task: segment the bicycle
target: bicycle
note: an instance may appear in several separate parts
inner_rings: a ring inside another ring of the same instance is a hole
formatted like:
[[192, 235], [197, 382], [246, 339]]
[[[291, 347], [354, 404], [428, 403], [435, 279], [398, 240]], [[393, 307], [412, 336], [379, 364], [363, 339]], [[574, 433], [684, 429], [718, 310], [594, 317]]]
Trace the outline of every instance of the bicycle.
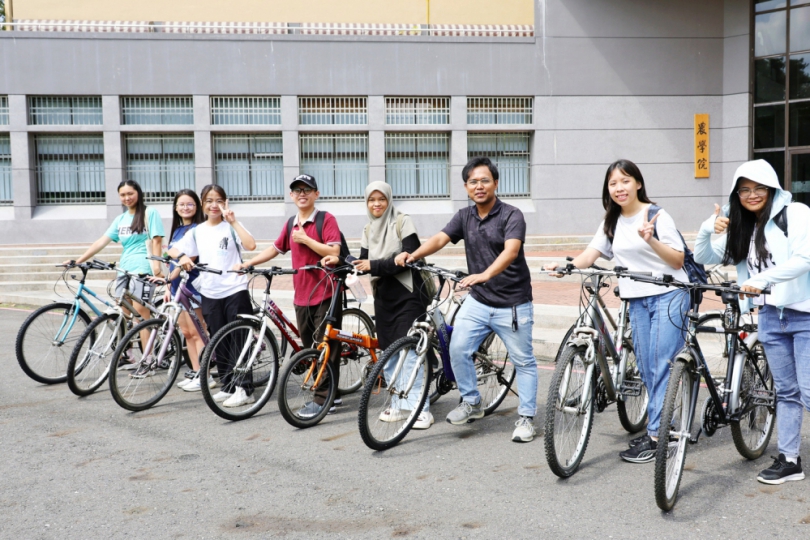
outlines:
[[[408, 263], [405, 267], [432, 272], [438, 279], [439, 286], [427, 313], [427, 321], [414, 323], [406, 336], [398, 340], [385, 350], [367, 378], [361, 398], [358, 419], [360, 435], [366, 445], [373, 450], [385, 450], [398, 444], [412, 428], [423, 408], [431, 387], [435, 384], [431, 403], [457, 386], [450, 360], [449, 346], [454, 326], [446, 322], [449, 315], [453, 324], [460, 302], [456, 293], [456, 285], [465, 277], [465, 273], [429, 266]], [[508, 352], [494, 331], [485, 337], [473, 358], [485, 416], [492, 414], [503, 401], [515, 378], [514, 366], [508, 361]], [[446, 282], [451, 290], [444, 300], [440, 297]], [[441, 358], [441, 363], [434, 371], [430, 350], [436, 359]], [[413, 367], [404, 367], [415, 356]], [[440, 308], [445, 304], [445, 312]]]
[[29, 315], [22, 324], [16, 337], [15, 350], [18, 363], [27, 376], [36, 381], [45, 384], [55, 384], [67, 381], [67, 370], [68, 358], [77, 341], [91, 323], [91, 318], [82, 308], [82, 303], [97, 317], [104, 313], [88, 298], [87, 293], [108, 308], [113, 308], [113, 304], [103, 299], [86, 284], [88, 270], [108, 270], [109, 264], [96, 260], [86, 263], [55, 266], [64, 268], [62, 275], [57, 281], [62, 280], [71, 292], [73, 290], [67, 278], [67, 272], [76, 267], [83, 273], [71, 302], [56, 302], [39, 308]]
[[[116, 403], [123, 408], [135, 412], [141, 411], [151, 407], [160, 401], [170, 389], [176, 378], [182, 359], [182, 343], [178, 329], [177, 322], [181, 312], [187, 310], [197, 330], [205, 341], [205, 332], [190, 303], [191, 292], [184, 286], [188, 278], [186, 273], [183, 283], [177, 290], [171, 302], [164, 304], [155, 318], [144, 321], [130, 329], [119, 342], [113, 354], [111, 365], [117, 366], [121, 358], [128, 356], [136, 365], [135, 371], [130, 373], [125, 371], [110, 369], [108, 377], [111, 394]], [[194, 266], [202, 272], [221, 274], [220, 270], [208, 268], [205, 264], [198, 263]], [[163, 257], [147, 257], [151, 259], [166, 262]], [[200, 387], [208, 387], [204, 382]]]
[[[134, 298], [129, 290], [125, 290], [121, 297], [115, 298], [115, 294], [108, 290], [108, 295], [114, 298], [114, 304], [104, 313], [94, 319], [79, 338], [71, 354], [67, 367], [67, 381], [69, 389], [77, 396], [87, 396], [96, 391], [108, 377], [114, 352], [119, 342], [136, 321], [143, 322], [143, 318], [135, 309], [130, 301]], [[118, 268], [116, 271], [132, 279], [139, 281], [146, 287], [155, 287], [155, 283], [147, 280], [145, 277], [133, 274]], [[158, 314], [158, 305], [163, 301], [153, 302], [146, 302], [139, 300], [151, 313]], [[94, 261], [100, 264], [106, 264], [106, 269], [115, 270], [115, 265]]]
[[[601, 412], [610, 404], [615, 402], [621, 425], [632, 434], [643, 429], [647, 419], [648, 395], [636, 364], [629, 321], [629, 301], [622, 300], [616, 321], [611, 315], [600, 293], [602, 289], [611, 287], [605, 279], [621, 275], [622, 267], [607, 270], [594, 265], [586, 270], [578, 270], [569, 263], [565, 268], [553, 272], [567, 275], [578, 274], [584, 276], [582, 287], [588, 296], [578, 320], [569, 331], [556, 357], [556, 367], [550, 383], [546, 405], [544, 445], [547, 463], [554, 474], [562, 478], [570, 477], [576, 472], [585, 454], [593, 425], [594, 411]], [[605, 321], [613, 328], [611, 334]], [[613, 292], [619, 297], [618, 288]]]
[[[654, 488], [657, 506], [666, 512], [675, 506], [684, 467], [688, 443], [696, 444], [702, 431], [710, 437], [721, 427], [730, 426], [735, 447], [742, 456], [750, 460], [762, 457], [773, 431], [775, 414], [775, 395], [772, 376], [770, 372], [764, 350], [757, 337], [757, 326], [752, 323], [741, 323], [738, 296], [741, 292], [738, 286], [726, 281], [720, 285], [680, 282], [667, 275], [657, 278], [628, 274], [631, 279], [685, 290], [690, 296], [690, 308], [687, 313], [686, 344], [673, 360], [662, 409], [658, 445], [655, 459]], [[714, 291], [725, 305], [722, 328], [727, 352], [727, 369], [724, 378], [714, 379], [706, 362], [698, 337], [701, 332], [716, 333], [718, 327], [698, 325], [702, 318], [697, 309], [699, 305], [695, 292]], [[701, 376], [705, 381], [709, 395], [705, 400], [701, 416], [701, 427], [693, 437], [692, 428], [699, 395]], [[763, 290], [761, 294], [769, 294], [770, 290]]]

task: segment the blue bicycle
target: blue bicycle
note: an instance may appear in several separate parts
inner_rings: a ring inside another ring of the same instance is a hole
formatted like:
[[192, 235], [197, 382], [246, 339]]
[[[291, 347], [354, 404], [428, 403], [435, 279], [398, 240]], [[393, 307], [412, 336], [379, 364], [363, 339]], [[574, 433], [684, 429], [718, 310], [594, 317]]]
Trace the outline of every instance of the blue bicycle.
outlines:
[[[397, 444], [405, 437], [416, 421], [427, 399], [432, 402], [457, 387], [450, 361], [449, 347], [455, 316], [462, 301], [455, 288], [465, 274], [431, 266], [406, 265], [411, 268], [428, 271], [438, 279], [439, 286], [427, 313], [427, 321], [414, 323], [406, 336], [398, 340], [385, 350], [367, 378], [360, 401], [358, 425], [361, 436], [366, 445], [375, 450], [385, 450]], [[503, 342], [492, 331], [484, 340], [474, 356], [478, 385], [486, 416], [495, 411], [507, 395], [515, 378], [515, 371]], [[449, 294], [443, 300], [441, 296], [445, 283], [449, 288]]]

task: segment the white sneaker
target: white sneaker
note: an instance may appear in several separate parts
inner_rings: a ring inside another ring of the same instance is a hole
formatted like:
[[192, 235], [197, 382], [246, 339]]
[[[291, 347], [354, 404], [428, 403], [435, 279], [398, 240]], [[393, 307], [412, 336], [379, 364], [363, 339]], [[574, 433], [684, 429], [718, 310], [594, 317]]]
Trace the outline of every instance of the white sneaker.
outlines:
[[233, 395], [222, 403], [224, 407], [237, 407], [245, 405], [254, 403], [255, 399], [251, 394], [249, 397], [243, 387], [236, 387]]
[[[201, 391], [201, 385], [199, 377], [198, 377], [191, 380], [181, 387], [184, 391], [191, 392]], [[209, 388], [213, 388], [216, 384], [211, 377], [209, 378], [208, 383]]]
[[424, 430], [429, 428], [434, 422], [434, 418], [432, 414], [428, 410], [428, 412], [423, 411], [419, 415], [415, 423], [413, 424], [412, 429], [420, 430]]
[[523, 416], [515, 423], [516, 427], [512, 435], [512, 441], [517, 442], [528, 442], [532, 441], [536, 433], [535, 427], [530, 419]]
[[397, 422], [407, 419], [411, 412], [410, 410], [388, 408], [381, 413], [378, 419], [383, 422]]
[[233, 396], [233, 393], [229, 393], [222, 391], [219, 392], [213, 396], [213, 400], [217, 403], [223, 402]]
[[192, 383], [192, 382], [197, 379], [189, 379], [185, 378], [176, 385], [179, 388], [183, 389], [188, 385]]

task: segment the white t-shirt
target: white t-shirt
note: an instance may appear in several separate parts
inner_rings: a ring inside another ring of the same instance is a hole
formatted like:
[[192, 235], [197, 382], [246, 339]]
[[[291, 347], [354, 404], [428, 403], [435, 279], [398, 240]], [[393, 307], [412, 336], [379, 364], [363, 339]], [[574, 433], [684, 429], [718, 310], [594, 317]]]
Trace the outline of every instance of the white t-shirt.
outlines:
[[213, 299], [223, 299], [247, 288], [248, 280], [247, 276], [234, 273], [227, 273], [233, 266], [242, 262], [239, 251], [242, 247], [240, 238], [226, 221], [222, 221], [217, 226], [212, 226], [205, 222], [190, 230], [179, 240], [172, 247], [191, 257], [199, 256], [199, 262], [208, 264], [210, 268], [222, 270], [222, 276], [206, 272], [200, 272], [199, 284], [195, 284], [199, 292], [205, 297]]
[[[755, 241], [757, 231], [756, 227], [752, 233], [747, 260], [747, 267], [750, 278], [759, 273], [775, 266], [767, 241], [766, 239], [765, 248], [768, 254], [767, 258], [763, 261], [759, 260], [756, 250]], [[786, 308], [798, 311], [806, 312], [810, 312], [810, 299], [803, 301], [787, 305]], [[751, 299], [754, 305], [761, 306], [767, 304], [767, 295], [761, 295]]]
[[[617, 263], [631, 272], [651, 272], [654, 277], [661, 277], [665, 274], [671, 275], [677, 281], [688, 281], [688, 276], [683, 268], [676, 270], [663, 261], [645, 241], [639, 236], [638, 231], [648, 211], [648, 206], [644, 206], [642, 210], [632, 217], [619, 216], [612, 245], [603, 230], [604, 220], [600, 225], [589, 246], [599, 251], [608, 260], [615, 258]], [[670, 292], [675, 289], [652, 284], [634, 281], [628, 278], [619, 278], [619, 285], [622, 298], [637, 298], [660, 295]], [[684, 247], [672, 217], [661, 208], [655, 224], [659, 241], [678, 251], [683, 251]]]

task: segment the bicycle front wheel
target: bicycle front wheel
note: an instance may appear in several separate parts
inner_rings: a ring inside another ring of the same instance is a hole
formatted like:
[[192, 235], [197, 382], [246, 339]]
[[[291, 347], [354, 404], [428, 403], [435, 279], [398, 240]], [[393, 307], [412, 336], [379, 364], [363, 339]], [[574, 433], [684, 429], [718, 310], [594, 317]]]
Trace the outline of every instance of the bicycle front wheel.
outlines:
[[[332, 363], [325, 359], [322, 351], [315, 349], [303, 349], [294, 355], [285, 365], [280, 377], [280, 385], [278, 397], [279, 410], [283, 418], [291, 425], [301, 429], [311, 427], [317, 424], [327, 415], [336, 395], [336, 388]], [[322, 366], [325, 370], [317, 388], [313, 387]]]
[[514, 381], [516, 373], [513, 365], [509, 359], [505, 343], [492, 331], [484, 340], [478, 350], [473, 356], [476, 370], [477, 381], [485, 415], [491, 415], [504, 400]]
[[[150, 408], [161, 400], [169, 390], [175, 379], [182, 361], [182, 344], [177, 330], [169, 332], [169, 322], [165, 319], [150, 319], [137, 325], [124, 335], [114, 353], [108, 377], [112, 396], [120, 406], [128, 410], [137, 412]], [[136, 369], [132, 371], [113, 369], [124, 355], [136, 364]], [[146, 336], [144, 343], [141, 339], [141, 331]], [[165, 344], [165, 353], [161, 355]]]
[[90, 317], [80, 309], [74, 314], [75, 306], [71, 303], [64, 302], [50, 304], [37, 309], [26, 318], [19, 330], [16, 339], [15, 350], [18, 363], [27, 376], [36, 381], [45, 384], [53, 384], [65, 382], [67, 378], [67, 366], [71, 352], [91, 321]]
[[118, 314], [104, 314], [93, 320], [79, 339], [71, 354], [67, 368], [67, 382], [70, 389], [76, 396], [86, 396], [91, 394], [99, 388], [107, 378], [111, 359], [116, 348], [123, 335], [123, 327]]
[[624, 429], [631, 433], [637, 433], [643, 429], [647, 420], [647, 409], [649, 398], [647, 390], [641, 378], [632, 344], [626, 340], [623, 344], [623, 354], [627, 355], [625, 366], [624, 381], [624, 388], [621, 396], [617, 403], [617, 410], [620, 421]]
[[[735, 446], [740, 454], [747, 459], [752, 460], [760, 458], [768, 445], [774, 428], [775, 410], [765, 405], [756, 405], [757, 394], [770, 394], [774, 387], [773, 377], [770, 371], [762, 344], [757, 341], [751, 348], [751, 354], [746, 356], [740, 383], [739, 402], [742, 413], [738, 420], [730, 422], [732, 436]], [[761, 376], [757, 374], [757, 368]]]
[[655, 459], [654, 486], [656, 501], [659, 508], [665, 511], [671, 510], [675, 505], [685, 463], [685, 459], [690, 435], [691, 421], [689, 413], [694, 387], [695, 376], [685, 360], [680, 359], [675, 361], [671, 370], [660, 419], [659, 438]]
[[[339, 385], [338, 390], [341, 396], [355, 392], [363, 385], [366, 369], [371, 359], [369, 351], [362, 347], [352, 344], [341, 342], [341, 347]], [[374, 337], [375, 333], [374, 324], [369, 315], [360, 309], [354, 308], [348, 308], [343, 311], [341, 326], [341, 330], [357, 334], [366, 335]]]
[[[372, 370], [364, 386], [360, 402], [358, 417], [358, 425], [361, 437], [367, 446], [374, 450], [385, 450], [398, 444], [407, 434], [417, 419], [426, 401], [431, 377], [430, 362], [425, 354], [418, 366], [414, 365], [419, 361], [416, 351], [419, 336], [407, 336], [400, 339], [386, 349]], [[418, 369], [413, 385], [408, 385], [415, 368]], [[392, 376], [400, 365], [396, 379]]]
[[[205, 350], [200, 362], [200, 370], [201, 392], [206, 403], [213, 412], [222, 418], [233, 421], [243, 420], [254, 415], [264, 407], [270, 398], [275, 388], [277, 380], [279, 355], [276, 340], [268, 329], [260, 336], [261, 323], [247, 319], [240, 319], [224, 326], [214, 335]], [[216, 397], [210, 385], [203, 382], [214, 379], [211, 374], [216, 367], [223, 392], [232, 393], [238, 387], [244, 389], [247, 399], [242, 403]]]

